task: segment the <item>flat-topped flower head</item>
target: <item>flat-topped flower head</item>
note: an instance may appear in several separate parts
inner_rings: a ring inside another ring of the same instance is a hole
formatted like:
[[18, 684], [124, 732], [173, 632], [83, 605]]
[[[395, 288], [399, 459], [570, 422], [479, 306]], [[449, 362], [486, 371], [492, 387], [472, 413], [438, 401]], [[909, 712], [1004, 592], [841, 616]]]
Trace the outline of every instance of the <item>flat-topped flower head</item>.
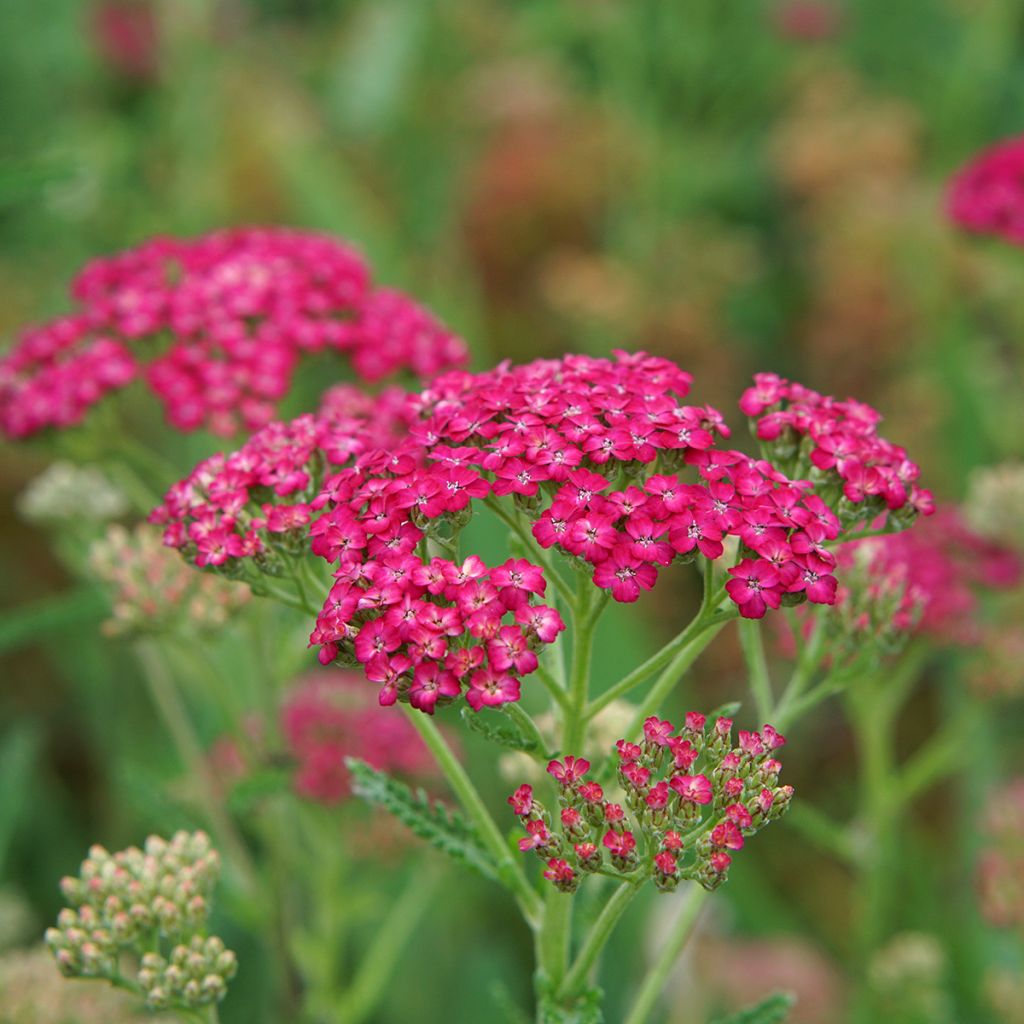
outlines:
[[909, 460], [905, 450], [882, 437], [876, 429], [882, 417], [875, 409], [851, 399], [839, 400], [773, 374], [756, 374], [755, 383], [740, 399], [740, 408], [753, 422], [753, 431], [764, 447], [766, 455], [780, 466], [791, 467], [790, 475], [810, 479], [816, 494], [800, 508], [790, 503], [785, 513], [802, 534], [803, 553], [816, 552], [815, 544], [837, 538], [840, 525], [871, 522], [884, 515], [896, 526], [907, 526], [919, 515], [932, 513], [932, 494], [916, 485], [920, 468]]
[[[834, 600], [831, 556], [823, 545], [837, 536], [840, 525], [805, 481], [792, 481], [765, 461], [715, 447], [716, 439], [729, 435], [720, 415], [711, 408], [684, 405], [691, 377], [668, 360], [619, 352], [613, 360], [573, 356], [514, 367], [506, 363], [485, 374], [452, 373], [439, 377], [413, 402], [419, 414], [408, 439], [385, 460], [360, 465], [364, 473], [348, 490], [327, 496], [329, 510], [313, 532], [368, 531], [390, 536], [401, 528], [416, 542], [440, 520], [456, 534], [478, 500], [508, 508], [507, 515], [525, 518], [538, 544], [588, 565], [594, 584], [625, 603], [654, 586], [662, 569], [676, 561], [724, 557], [726, 538], [738, 537], [744, 551], [777, 577], [773, 591], [824, 604]], [[539, 569], [525, 577], [513, 561], [500, 568], [501, 601], [510, 608], [524, 595], [538, 595]], [[314, 549], [333, 562], [340, 550], [316, 540]]]
[[[591, 763], [568, 755], [549, 764], [548, 771], [557, 782], [561, 812], [554, 822], [529, 786], [521, 786], [508, 800], [528, 834], [518, 842], [522, 851], [535, 850], [546, 859], [555, 850], [573, 872], [574, 887], [583, 875], [598, 870], [633, 877], [638, 869], [663, 892], [673, 891], [681, 881], [692, 880], [711, 890], [724, 881], [733, 853], [742, 849], [747, 839], [786, 811], [794, 793], [792, 787], [777, 785], [781, 764], [770, 755], [784, 745], [786, 739], [769, 724], [759, 732], [740, 730], [738, 745], [732, 747], [732, 722], [722, 717], [709, 724], [704, 715], [690, 711], [678, 733], [670, 722], [651, 717], [645, 723], [643, 744], [619, 740], [616, 746], [619, 779], [625, 797], [619, 802], [604, 799], [602, 788], [581, 781]], [[691, 753], [685, 772], [680, 770], [672, 752], [684, 744]], [[555, 884], [565, 873], [545, 874]], [[593, 799], [602, 802], [594, 813]]]
[[995, 235], [1014, 245], [1024, 245], [1024, 135], [999, 142], [978, 154], [951, 179], [947, 200], [948, 213], [954, 223], [970, 232]]
[[317, 513], [316, 498], [336, 485], [339, 473], [366, 452], [390, 448], [404, 435], [412, 413], [405, 393], [393, 388], [371, 397], [346, 384], [327, 391], [320, 413], [303, 415], [288, 423], [271, 423], [252, 436], [240, 449], [228, 455], [217, 454], [199, 463], [188, 477], [172, 486], [149, 520], [164, 527], [164, 543], [179, 550], [198, 566], [235, 568], [240, 560], [253, 560], [260, 570], [275, 574], [279, 556], [304, 550], [306, 529]]
[[0, 428], [8, 437], [24, 437], [45, 429], [74, 426], [104, 397], [141, 377], [163, 406], [169, 424], [186, 432], [203, 426], [222, 435], [259, 428], [269, 422], [289, 389], [297, 365], [308, 353], [331, 352], [345, 357], [358, 377], [370, 383], [404, 370], [423, 380], [466, 362], [466, 346], [409, 298], [392, 290], [374, 288], [365, 261], [353, 250], [330, 236], [281, 228], [242, 228], [215, 232], [195, 239], [155, 238], [134, 249], [91, 262], [76, 278], [70, 291], [77, 306], [71, 314], [25, 331], [0, 363]]

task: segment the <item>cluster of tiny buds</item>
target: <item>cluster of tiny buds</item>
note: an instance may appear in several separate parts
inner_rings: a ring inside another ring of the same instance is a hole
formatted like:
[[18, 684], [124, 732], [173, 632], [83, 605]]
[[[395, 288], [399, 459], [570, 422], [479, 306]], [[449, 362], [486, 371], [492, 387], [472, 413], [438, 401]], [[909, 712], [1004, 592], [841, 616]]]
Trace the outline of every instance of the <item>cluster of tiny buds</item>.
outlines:
[[661, 892], [672, 892], [682, 880], [693, 880], [710, 890], [724, 882], [734, 852], [742, 848], [746, 839], [783, 814], [792, 799], [793, 787], [777, 785], [781, 764], [773, 755], [786, 739], [768, 724], [759, 732], [739, 731], [737, 747], [732, 745], [732, 720], [720, 716], [709, 728], [705, 715], [690, 711], [678, 733], [672, 723], [651, 716], [645, 721], [641, 742], [618, 740], [618, 779], [624, 793], [621, 802], [607, 801], [602, 785], [586, 778], [591, 762], [571, 755], [549, 762], [548, 771], [558, 784], [559, 815], [556, 823], [525, 783], [507, 800], [522, 821], [527, 835], [518, 844], [523, 853], [532, 849], [546, 861], [544, 876], [562, 892], [574, 892], [584, 875], [597, 872], [638, 882], [650, 877]]
[[130, 530], [115, 523], [89, 547], [89, 566], [99, 580], [110, 588], [113, 615], [103, 625], [104, 632], [113, 636], [163, 630], [184, 618], [196, 629], [219, 629], [251, 596], [250, 589], [210, 574], [198, 574], [162, 543], [160, 533], [148, 524], [138, 524]]
[[[138, 980], [154, 1007], [164, 1007], [176, 1001], [198, 1006], [220, 999], [235, 968], [235, 958], [218, 939], [204, 937], [210, 898], [220, 870], [220, 858], [205, 832], [177, 832], [170, 841], [151, 835], [142, 849], [134, 847], [112, 854], [99, 845], [92, 847], [77, 876], [63, 878], [61, 891], [70, 905], [59, 913], [56, 926], [47, 930], [46, 941], [63, 975], [117, 981], [122, 978], [121, 959], [127, 954], [143, 958]], [[174, 943], [170, 966], [163, 960], [160, 940]], [[221, 981], [208, 980], [215, 974]]]
[[222, 940], [216, 936], [207, 937], [193, 936], [187, 944], [179, 944], [172, 950], [169, 959], [151, 951], [143, 956], [137, 979], [145, 994], [147, 1005], [154, 1009], [165, 1009], [178, 1005], [195, 1008], [218, 1002], [226, 994], [227, 984], [237, 972], [237, 958], [231, 950], [226, 949]]

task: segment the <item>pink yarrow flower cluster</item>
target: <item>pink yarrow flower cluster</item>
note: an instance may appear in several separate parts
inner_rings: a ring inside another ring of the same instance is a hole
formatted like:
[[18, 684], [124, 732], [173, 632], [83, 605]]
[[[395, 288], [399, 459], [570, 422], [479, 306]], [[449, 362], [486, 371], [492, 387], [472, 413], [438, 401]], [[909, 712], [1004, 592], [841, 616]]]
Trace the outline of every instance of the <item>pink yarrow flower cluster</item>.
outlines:
[[1019, 554], [975, 533], [964, 521], [955, 507], [943, 507], [931, 518], [910, 531], [869, 538], [841, 545], [837, 551], [840, 568], [848, 584], [839, 589], [838, 602], [841, 616], [855, 616], [850, 624], [854, 633], [882, 629], [897, 633], [919, 632], [943, 643], [973, 644], [979, 642], [978, 591], [1011, 588], [1019, 584], [1023, 572]]
[[440, 325], [427, 311], [399, 292], [373, 287], [365, 261], [353, 250], [326, 235], [276, 228], [246, 228], [216, 232], [194, 239], [157, 238], [118, 255], [93, 261], [74, 280], [71, 291], [77, 307], [71, 314], [26, 330], [0, 362], [0, 430], [9, 437], [22, 438], [51, 427], [62, 428], [78, 424], [95, 403], [141, 376], [163, 405], [168, 422], [184, 431], [205, 427], [224, 436], [265, 426], [288, 391], [297, 363], [308, 353], [326, 351], [346, 355], [358, 377], [372, 382], [404, 369], [423, 379], [466, 362], [466, 345]]
[[1024, 245], [1024, 135], [999, 142], [977, 155], [951, 179], [947, 199], [949, 217], [959, 226], [971, 232], [997, 235], [1013, 245]]
[[410, 412], [403, 392], [391, 388], [374, 397], [345, 384], [326, 392], [320, 413], [303, 415], [288, 423], [273, 422], [256, 433], [237, 451], [226, 456], [220, 453], [200, 462], [188, 477], [171, 487], [161, 504], [149, 516], [151, 522], [164, 526], [164, 543], [182, 552], [199, 566], [241, 573], [243, 562], [250, 561], [263, 572], [276, 573], [282, 555], [296, 555], [305, 550], [305, 532], [319, 509], [318, 499], [326, 474], [354, 462], [360, 454], [397, 444], [407, 429]]
[[[269, 427], [233, 457], [216, 457], [171, 491], [154, 518], [167, 526], [167, 541], [205, 564], [229, 569], [250, 558], [260, 567], [274, 532], [308, 529], [311, 550], [333, 566], [334, 581], [310, 638], [323, 660], [362, 664], [369, 678], [380, 684], [382, 703], [406, 700], [428, 713], [464, 692], [474, 709], [519, 699], [519, 679], [535, 670], [539, 651], [565, 628], [556, 610], [542, 603], [548, 581], [542, 568], [520, 557], [496, 567], [456, 556], [459, 533], [482, 500], [539, 544], [589, 565], [594, 584], [626, 603], [654, 585], [660, 569], [677, 560], [714, 559], [739, 549], [726, 589], [742, 615], [754, 618], [783, 603], [835, 601], [834, 556], [827, 547], [840, 533], [839, 520], [807, 481], [792, 480], [768, 463], [714, 445], [728, 431], [715, 409], [681, 404], [691, 377], [668, 360], [619, 352], [613, 360], [573, 356], [475, 374], [452, 372], [397, 407], [392, 418], [406, 426], [406, 435], [383, 448], [347, 426], [304, 420]], [[314, 497], [308, 465], [313, 451], [332, 465]], [[251, 496], [253, 482], [281, 499], [258, 515]]]
[[673, 891], [682, 880], [692, 880], [711, 890], [724, 882], [734, 852], [743, 848], [746, 839], [786, 811], [793, 794], [793, 787], [777, 785], [781, 765], [774, 755], [786, 740], [768, 724], [759, 732], [739, 731], [737, 747], [732, 744], [732, 721], [722, 717], [709, 725], [704, 714], [689, 712], [678, 732], [669, 721], [648, 717], [640, 742], [617, 741], [618, 779], [625, 797], [619, 803], [607, 799], [602, 785], [586, 779], [591, 762], [571, 756], [549, 762], [548, 771], [558, 785], [559, 812], [556, 821], [535, 796], [531, 785], [521, 785], [507, 800], [524, 825], [526, 836], [518, 842], [522, 852], [535, 851], [546, 863], [545, 877], [563, 892], [574, 892], [584, 875], [595, 872], [652, 879], [660, 891]]
[[882, 416], [870, 406], [851, 399], [837, 400], [771, 373], [756, 374], [754, 386], [746, 390], [739, 401], [740, 410], [754, 421], [753, 431], [765, 447], [767, 456], [780, 466], [791, 466], [794, 475], [805, 476], [813, 482], [816, 492], [833, 507], [844, 527], [886, 515], [895, 527], [909, 525], [920, 514], [929, 515], [934, 508], [931, 493], [915, 485], [920, 468], [908, 458], [905, 450], [880, 436], [876, 430]]
[[[512, 499], [517, 515], [526, 514], [538, 544], [577, 557], [591, 566], [594, 584], [629, 603], [655, 584], [659, 569], [677, 560], [722, 557], [726, 538], [738, 537], [746, 557], [732, 571], [738, 580], [729, 588], [745, 616], [758, 617], [789, 593], [827, 604], [834, 597], [833, 558], [823, 545], [839, 534], [838, 520], [804, 482], [790, 480], [766, 462], [715, 447], [715, 436], [729, 434], [719, 414], [711, 408], [682, 405], [691, 377], [667, 360], [618, 352], [614, 360], [574, 356], [476, 374], [452, 373], [436, 379], [419, 400], [420, 416], [407, 443], [381, 469], [402, 480], [403, 502], [424, 520], [464, 511], [474, 499]], [[351, 512], [366, 525], [366, 499], [383, 500], [377, 480], [357, 490], [358, 507], [327, 515], [313, 531], [353, 530]], [[692, 468], [693, 483], [680, 474]]]
[[380, 714], [360, 677], [353, 673], [319, 671], [302, 678], [293, 685], [281, 710], [280, 724], [290, 755], [297, 761], [293, 782], [296, 792], [305, 798], [329, 805], [339, 804], [351, 795], [350, 777], [344, 760], [350, 756], [364, 761], [377, 770], [414, 779], [423, 779], [433, 774], [433, 763], [429, 753], [411, 724], [404, 717]]

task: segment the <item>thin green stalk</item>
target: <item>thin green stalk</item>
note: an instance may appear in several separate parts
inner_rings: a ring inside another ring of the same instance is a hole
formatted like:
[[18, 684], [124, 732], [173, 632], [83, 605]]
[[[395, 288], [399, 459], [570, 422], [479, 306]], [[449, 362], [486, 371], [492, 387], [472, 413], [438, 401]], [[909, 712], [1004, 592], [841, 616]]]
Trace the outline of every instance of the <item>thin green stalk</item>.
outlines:
[[576, 613], [573, 626], [573, 648], [572, 665], [568, 689], [568, 700], [564, 715], [564, 723], [561, 749], [565, 752], [576, 753], [580, 752], [587, 721], [586, 711], [593, 649], [593, 638], [597, 617], [594, 613], [594, 588], [588, 579], [581, 582], [576, 602]]
[[691, 637], [689, 643], [682, 647], [662, 674], [645, 695], [630, 725], [627, 735], [637, 735], [646, 718], [655, 713], [682, 676], [709, 645], [725, 624], [736, 616], [734, 611], [707, 620]]
[[534, 674], [535, 676], [542, 684], [556, 703], [564, 710], [568, 704], [568, 698], [566, 693], [562, 686], [542, 666], [538, 666]]
[[968, 723], [961, 718], [949, 723], [921, 746], [905, 763], [896, 781], [893, 801], [898, 806], [904, 806], [937, 781], [954, 771], [969, 755], [969, 746], [963, 741], [976, 722]]
[[403, 710], [431, 752], [466, 812], [476, 827], [480, 837], [494, 859], [498, 875], [514, 895], [525, 918], [531, 927], [536, 927], [542, 912], [542, 901], [530, 884], [519, 861], [513, 857], [511, 851], [471, 780], [433, 720], [421, 712], [403, 704]]
[[612, 702], [622, 697], [676, 659], [681, 653], [695, 643], [702, 634], [711, 631], [711, 635], [701, 644], [697, 653], [704, 648], [717, 633], [721, 626], [735, 617], [733, 610], [720, 610], [707, 615], [698, 614], [681, 632], [657, 652], [607, 690], [590, 702], [586, 710], [586, 720], [591, 719]]
[[829, 852], [849, 866], [858, 866], [860, 859], [859, 854], [848, 827], [832, 819], [805, 800], [795, 801], [785, 818], [788, 827], [792, 827], [803, 836]]
[[606, 903], [583, 943], [580, 951], [562, 982], [558, 994], [565, 997], [576, 995], [586, 983], [590, 972], [608, 941], [613, 930], [624, 912], [639, 890], [639, 884], [635, 882], [623, 882]]
[[337, 1019], [348, 1024], [361, 1024], [377, 1006], [409, 939], [415, 930], [435, 895], [438, 885], [436, 872], [418, 872], [413, 873], [383, 922], [375, 931], [373, 940], [363, 956], [351, 985], [342, 998]]
[[149, 642], [141, 641], [137, 644], [137, 652], [143, 668], [143, 675], [154, 703], [166, 726], [182, 762], [192, 779], [196, 793], [218, 844], [238, 872], [243, 888], [251, 894], [257, 888], [257, 874], [255, 865], [232, 821], [215, 795], [215, 780], [177, 688], [158, 649]]
[[675, 922], [658, 958], [644, 980], [625, 1024], [645, 1024], [654, 1009], [670, 973], [693, 931], [708, 894], [706, 890], [695, 887]]
[[511, 702], [499, 706], [501, 711], [515, 724], [526, 737], [534, 743], [534, 753], [537, 758], [543, 760], [549, 757], [548, 744], [533, 718], [516, 702]]
[[544, 900], [544, 914], [539, 926], [535, 931], [535, 943], [538, 968], [546, 984], [553, 990], [559, 988], [567, 970], [571, 943], [572, 917], [574, 899], [550, 886]]
[[759, 721], [766, 722], [774, 706], [774, 701], [769, 670], [765, 653], [760, 620], [741, 619], [738, 623], [740, 641], [749, 674], [749, 682]]

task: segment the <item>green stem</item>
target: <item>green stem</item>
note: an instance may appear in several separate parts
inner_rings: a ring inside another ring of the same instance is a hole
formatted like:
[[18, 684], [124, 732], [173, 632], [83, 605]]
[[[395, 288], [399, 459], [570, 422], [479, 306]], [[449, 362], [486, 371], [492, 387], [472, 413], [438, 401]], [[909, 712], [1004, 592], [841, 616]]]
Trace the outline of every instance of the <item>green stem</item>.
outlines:
[[598, 957], [606, 945], [615, 926], [630, 903], [638, 892], [639, 884], [635, 882], [623, 882], [606, 903], [583, 943], [579, 953], [563, 980], [558, 992], [559, 996], [570, 997], [578, 993], [587, 982], [588, 976]]
[[896, 783], [893, 801], [899, 807], [904, 806], [937, 781], [954, 771], [969, 755], [969, 747], [964, 741], [977, 722], [969, 723], [960, 718], [949, 723], [921, 746], [905, 763]]
[[785, 817], [788, 826], [793, 828], [802, 835], [850, 866], [858, 866], [860, 859], [856, 846], [847, 827], [829, 817], [805, 800], [795, 801]]
[[548, 744], [533, 718], [518, 703], [512, 702], [500, 705], [500, 710], [518, 727], [525, 737], [534, 742], [533, 756], [540, 760], [545, 760], [549, 758]]
[[[590, 580], [583, 580], [580, 585], [575, 606], [572, 666], [569, 682], [561, 748], [563, 752], [580, 754], [587, 720], [586, 710], [593, 648], [593, 637], [598, 615], [594, 614], [594, 588]], [[598, 606], [598, 611], [604, 607], [602, 601]]]
[[540, 681], [553, 699], [564, 711], [568, 705], [568, 699], [565, 691], [559, 684], [556, 679], [541, 666], [538, 666], [534, 674], [536, 678]]
[[162, 653], [151, 642], [141, 641], [137, 645], [137, 653], [143, 668], [143, 674], [152, 699], [166, 726], [182, 762], [192, 779], [196, 793], [218, 844], [238, 872], [243, 887], [248, 893], [256, 892], [257, 872], [250, 854], [229, 816], [215, 794], [215, 779], [174, 681], [167, 669]]
[[668, 937], [662, 944], [661, 953], [644, 980], [625, 1024], [645, 1024], [654, 1008], [675, 963], [692, 933], [708, 894], [703, 888], [695, 888], [691, 893]]
[[720, 617], [716, 616], [705, 621], [700, 628], [693, 633], [689, 642], [678, 651], [673, 660], [654, 684], [646, 693], [629, 727], [628, 736], [633, 736], [638, 734], [646, 718], [655, 713], [682, 676], [709, 645], [724, 625], [734, 617], [736, 613], [729, 610]]
[[434, 872], [413, 872], [382, 924], [375, 930], [374, 939], [362, 957], [361, 962], [350, 987], [342, 999], [337, 1019], [348, 1024], [361, 1024], [376, 1008], [408, 941], [425, 913], [437, 890], [438, 882]]
[[698, 614], [681, 632], [647, 660], [591, 702], [586, 709], [586, 719], [591, 719], [611, 703], [623, 696], [658, 672], [696, 644], [701, 635], [710, 631], [710, 635], [697, 646], [696, 653], [700, 653], [724, 624], [736, 616], [732, 610], [720, 610], [708, 615]]
[[740, 619], [738, 625], [740, 641], [749, 674], [749, 682], [759, 721], [763, 723], [767, 720], [774, 706], [774, 701], [769, 670], [765, 653], [760, 620]]
[[572, 916], [574, 901], [572, 897], [557, 890], [552, 885], [545, 897], [543, 918], [535, 933], [536, 956], [539, 972], [549, 990], [554, 991], [560, 987], [567, 969], [571, 942]]
[[537, 926], [542, 912], [541, 899], [530, 884], [519, 862], [515, 858], [465, 770], [452, 751], [432, 718], [403, 704], [403, 710], [430, 750], [465, 811], [477, 828], [481, 840], [489, 850], [494, 860], [498, 876], [514, 895], [524, 917], [532, 928]]

